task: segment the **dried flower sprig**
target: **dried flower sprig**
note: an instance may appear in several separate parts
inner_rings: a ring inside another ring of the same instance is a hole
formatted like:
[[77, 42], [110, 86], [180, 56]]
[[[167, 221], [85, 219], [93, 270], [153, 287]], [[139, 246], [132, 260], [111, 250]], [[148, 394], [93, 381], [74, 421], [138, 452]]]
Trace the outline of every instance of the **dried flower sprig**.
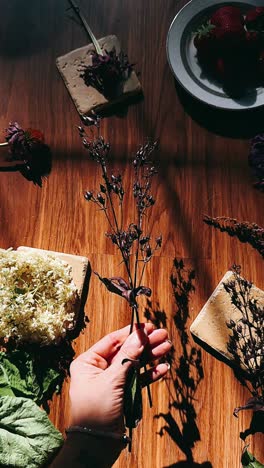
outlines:
[[118, 97], [122, 92], [122, 83], [128, 79], [133, 69], [134, 65], [129, 63], [128, 56], [121, 51], [118, 54], [114, 48], [112, 51], [103, 50], [87, 22], [79, 6], [72, 0], [68, 0], [71, 9], [77, 16], [80, 23], [84, 28], [88, 34], [93, 44], [95, 50], [91, 54], [92, 64], [83, 66], [80, 76], [84, 81], [87, 86], [91, 86], [96, 89], [108, 99], [112, 99]]
[[234, 415], [237, 416], [238, 412], [244, 409], [252, 409], [255, 411], [264, 411], [264, 304], [260, 304], [253, 296], [252, 291], [252, 283], [248, 281], [241, 276], [241, 268], [235, 264], [233, 267], [233, 278], [224, 283], [224, 288], [230, 296], [232, 304], [240, 311], [240, 319], [235, 321], [232, 319], [226, 324], [231, 332], [230, 338], [227, 347], [237, 365], [245, 371], [242, 378], [243, 384], [251, 391], [252, 396], [244, 406], [235, 408]]
[[0, 146], [8, 146], [9, 154], [7, 161], [9, 163], [17, 163], [14, 165], [9, 165], [0, 167], [0, 171], [20, 171], [23, 176], [28, 180], [32, 181], [37, 185], [42, 186], [42, 178], [48, 175], [51, 169], [51, 152], [49, 147], [44, 143], [44, 134], [38, 130], [30, 128], [24, 129], [16, 122], [10, 122], [9, 126], [6, 130], [5, 137], [6, 141], [0, 144]]
[[80, 8], [76, 3], [74, 0], [68, 0], [70, 6], [68, 9], [73, 11], [76, 14], [78, 19], [79, 19], [80, 23], [84, 28], [88, 34], [90, 38], [91, 39], [95, 49], [98, 54], [103, 55], [103, 52], [96, 38], [86, 20]]
[[255, 176], [257, 180], [254, 184], [256, 188], [264, 192], [264, 133], [262, 133], [257, 135], [252, 139], [249, 157], [249, 164], [252, 168]]
[[204, 218], [204, 222], [209, 225], [214, 227], [222, 232], [226, 232], [233, 237], [237, 237], [240, 241], [244, 243], [248, 243], [255, 249], [259, 252], [262, 257], [264, 257], [264, 229], [255, 223], [245, 222], [240, 222], [233, 218], [225, 217], [211, 217], [206, 215]]
[[[126, 192], [123, 183], [122, 174], [110, 172], [108, 165], [109, 161], [110, 144], [100, 135], [100, 127], [98, 118], [94, 115], [83, 121], [89, 128], [88, 133], [82, 125], [77, 128], [83, 145], [91, 159], [100, 165], [102, 172], [102, 182], [97, 190], [87, 190], [84, 195], [86, 200], [95, 204], [105, 215], [109, 225], [109, 230], [106, 235], [120, 252], [126, 273], [126, 278], [116, 277], [105, 278], [96, 273], [99, 278], [109, 291], [122, 297], [127, 301], [132, 310], [130, 331], [132, 331], [134, 322], [140, 323], [137, 299], [139, 295], [151, 296], [151, 289], [142, 284], [146, 266], [162, 243], [162, 238], [160, 234], [154, 241], [146, 228], [147, 212], [156, 203], [152, 193], [152, 181], [157, 172], [153, 164], [152, 155], [157, 146], [157, 142], [148, 142], [140, 147], [132, 161], [134, 180], [132, 192], [136, 217], [135, 221], [129, 223], [128, 226], [124, 226], [124, 220], [123, 209]], [[139, 379], [135, 379], [135, 373], [139, 370], [133, 370], [130, 387], [126, 389], [126, 408], [130, 414], [126, 419], [128, 428], [135, 427], [139, 419], [139, 409], [141, 405], [141, 392], [138, 391]], [[149, 401], [151, 406], [151, 397], [149, 388], [147, 386]], [[97, 136], [91, 131], [94, 125], [97, 130]], [[127, 396], [130, 392], [130, 405]], [[130, 410], [132, 406], [135, 418]], [[138, 399], [136, 404], [134, 398]]]
[[93, 52], [91, 55], [92, 61], [91, 65], [84, 66], [80, 76], [84, 81], [87, 86], [92, 86], [107, 98], [110, 99], [117, 97], [122, 91], [122, 85], [129, 77], [133, 68], [133, 65], [129, 63], [127, 55], [122, 52], [117, 53], [115, 49], [111, 51], [104, 50], [103, 55]]

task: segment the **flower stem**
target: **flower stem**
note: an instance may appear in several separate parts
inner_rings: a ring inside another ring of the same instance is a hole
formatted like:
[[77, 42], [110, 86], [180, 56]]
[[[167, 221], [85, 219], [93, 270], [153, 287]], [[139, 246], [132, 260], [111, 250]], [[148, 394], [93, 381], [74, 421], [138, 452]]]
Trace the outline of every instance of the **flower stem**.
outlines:
[[77, 5], [73, 0], [68, 0], [72, 8], [80, 20], [86, 31], [91, 39], [97, 54], [102, 55], [104, 55], [99, 43], [93, 33], [85, 18], [80, 9]]
[[18, 164], [11, 166], [0, 166], [0, 172], [15, 172], [20, 170], [20, 167], [22, 167], [22, 165], [16, 165]]

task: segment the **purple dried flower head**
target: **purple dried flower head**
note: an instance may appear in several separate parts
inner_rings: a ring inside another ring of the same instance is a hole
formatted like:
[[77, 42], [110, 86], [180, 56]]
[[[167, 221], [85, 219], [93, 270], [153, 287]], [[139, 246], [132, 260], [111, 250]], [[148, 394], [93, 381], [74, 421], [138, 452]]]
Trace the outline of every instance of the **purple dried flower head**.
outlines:
[[48, 175], [51, 169], [51, 153], [49, 147], [44, 142], [44, 136], [42, 132], [36, 129], [28, 128], [25, 130], [16, 122], [10, 122], [9, 126], [6, 130], [6, 140], [9, 146], [10, 158], [11, 161], [22, 161], [22, 164], [17, 165], [17, 169], [21, 172], [24, 177], [38, 185], [42, 186], [42, 177]]
[[[152, 164], [152, 155], [153, 151], [157, 148], [158, 144], [157, 140], [153, 142], [152, 141], [148, 141], [148, 142], [140, 147], [136, 154], [136, 156], [133, 162], [134, 167], [136, 168], [151, 164]], [[157, 172], [155, 167], [151, 166], [148, 170], [150, 175], [154, 175]]]
[[87, 86], [91, 86], [95, 88], [106, 97], [110, 99], [119, 95], [122, 91], [122, 84], [129, 76], [134, 66], [129, 63], [127, 55], [122, 52], [117, 54], [114, 48], [111, 52], [104, 51], [104, 55], [97, 54], [96, 52], [93, 52], [92, 57], [92, 65], [85, 66], [80, 76], [84, 81]]
[[249, 157], [249, 164], [253, 169], [254, 174], [257, 179], [259, 179], [255, 182], [254, 186], [264, 192], [264, 133], [256, 135], [251, 142], [251, 147]]
[[41, 147], [44, 143], [44, 136], [42, 132], [38, 130], [30, 128], [25, 130], [16, 122], [10, 122], [9, 126], [6, 130], [6, 140], [8, 143], [11, 156], [13, 160], [28, 160], [31, 152], [37, 148]]
[[105, 165], [110, 150], [110, 146], [109, 143], [104, 141], [103, 137], [99, 136], [99, 137], [95, 139], [91, 139], [86, 133], [84, 133], [80, 134], [80, 138], [81, 136], [83, 146], [87, 149], [90, 158], [95, 161], [103, 165]]

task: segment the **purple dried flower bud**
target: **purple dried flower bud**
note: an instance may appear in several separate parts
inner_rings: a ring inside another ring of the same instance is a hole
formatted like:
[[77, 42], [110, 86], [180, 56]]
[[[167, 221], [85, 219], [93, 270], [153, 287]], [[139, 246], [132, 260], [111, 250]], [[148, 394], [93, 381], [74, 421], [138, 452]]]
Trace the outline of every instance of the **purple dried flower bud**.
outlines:
[[156, 241], [157, 247], [161, 247], [162, 243], [162, 235], [160, 235], [160, 236], [156, 238]]
[[92, 125], [98, 126], [98, 125], [100, 121], [100, 117], [95, 114], [94, 115], [88, 116], [84, 116], [84, 115], [81, 117], [83, 122], [86, 126], [94, 126]]
[[106, 193], [106, 187], [102, 184], [100, 184], [100, 189], [102, 193]]
[[90, 148], [90, 144], [85, 137], [84, 139], [83, 137], [82, 142], [84, 147], [86, 148]]
[[155, 199], [151, 196], [149, 196], [148, 199], [148, 201], [151, 206], [155, 204]]
[[101, 193], [98, 193], [97, 195], [97, 199], [100, 204], [104, 205], [105, 204], [105, 200], [103, 196], [102, 197]]
[[152, 254], [152, 251], [149, 245], [146, 250], [146, 254], [147, 258], [150, 258]]
[[150, 238], [149, 236], [145, 236], [141, 238], [139, 242], [140, 242], [140, 246], [141, 244], [142, 246], [146, 244], [148, 241], [149, 243]]
[[90, 191], [86, 191], [84, 195], [84, 198], [88, 201], [90, 201], [93, 197], [93, 193]]
[[118, 240], [116, 234], [110, 233], [106, 233], [106, 236], [110, 238], [113, 243], [114, 244], [118, 245]]
[[83, 127], [79, 126], [77, 126], [77, 128], [80, 134], [83, 134], [85, 130], [84, 129]]
[[115, 183], [114, 185], [113, 183], [112, 188], [114, 192], [114, 193], [118, 194], [119, 193], [119, 189], [117, 185]]
[[240, 333], [242, 332], [242, 328], [241, 324], [238, 324], [237, 327], [237, 332]]

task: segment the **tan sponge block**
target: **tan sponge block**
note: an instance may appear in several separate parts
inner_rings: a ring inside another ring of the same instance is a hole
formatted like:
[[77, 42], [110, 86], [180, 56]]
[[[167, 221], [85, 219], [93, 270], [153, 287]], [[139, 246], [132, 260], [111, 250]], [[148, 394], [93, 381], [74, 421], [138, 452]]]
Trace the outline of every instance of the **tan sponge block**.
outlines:
[[[97, 90], [91, 86], [87, 86], [84, 81], [80, 76], [83, 66], [87, 66], [92, 64], [91, 52], [95, 50], [93, 44], [89, 44], [89, 45], [79, 48], [70, 52], [63, 56], [57, 58], [56, 63], [58, 69], [71, 96], [80, 115], [85, 115], [91, 113], [91, 111], [99, 111], [110, 106], [111, 105], [122, 102], [128, 98], [141, 92], [142, 88], [135, 71], [132, 71], [128, 79], [123, 84], [122, 89], [122, 93], [114, 100], [109, 101], [106, 97]], [[102, 50], [113, 51], [115, 48], [117, 55], [121, 50], [119, 41], [116, 36], [112, 35], [102, 38], [98, 41]]]
[[[194, 338], [198, 341], [200, 345], [205, 347], [207, 351], [211, 351], [214, 355], [218, 353], [224, 358], [230, 361], [234, 359], [227, 349], [227, 344], [229, 341], [230, 331], [226, 324], [231, 318], [235, 322], [241, 319], [241, 314], [235, 306], [231, 302], [230, 296], [224, 288], [223, 283], [231, 280], [233, 276], [233, 271], [228, 271], [221, 280], [216, 288], [192, 324], [190, 330]], [[251, 291], [253, 298], [257, 300], [260, 304], [264, 304], [264, 292], [255, 286], [253, 284]]]

